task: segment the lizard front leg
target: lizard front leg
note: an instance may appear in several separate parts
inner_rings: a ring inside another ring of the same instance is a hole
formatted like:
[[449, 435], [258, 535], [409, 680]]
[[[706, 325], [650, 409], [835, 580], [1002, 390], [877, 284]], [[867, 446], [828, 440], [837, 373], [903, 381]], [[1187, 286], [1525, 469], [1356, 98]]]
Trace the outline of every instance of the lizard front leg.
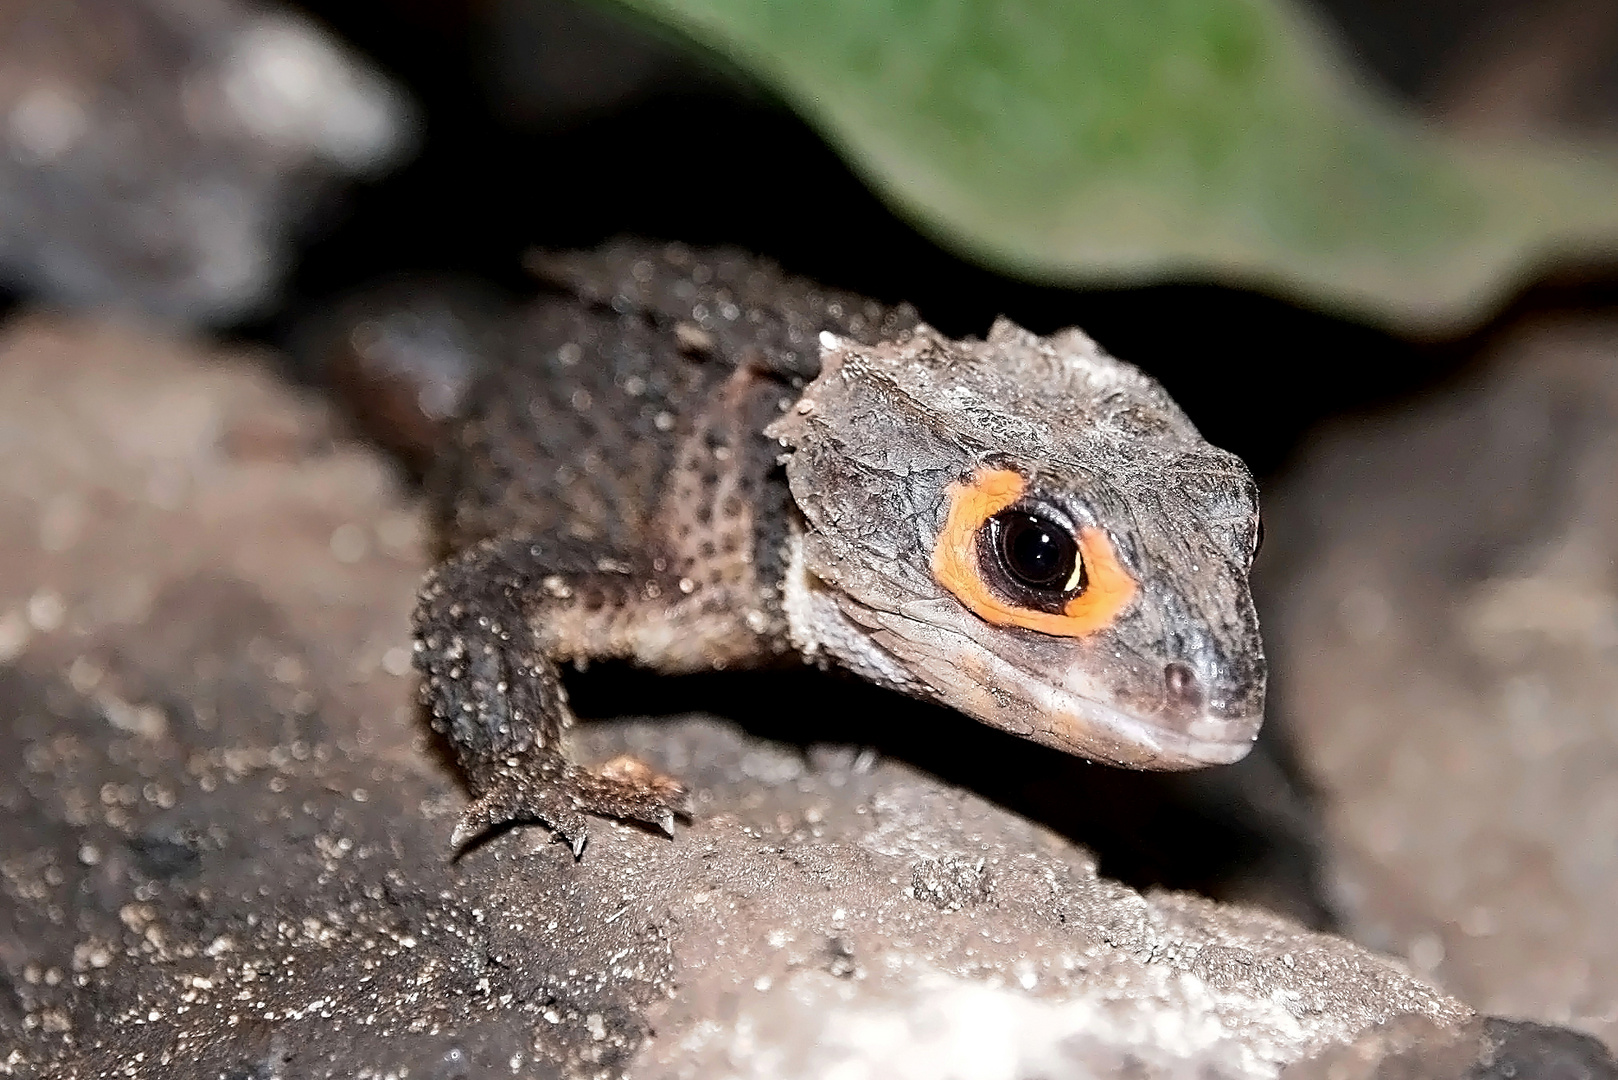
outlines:
[[632, 607], [632, 599], [661, 591], [629, 561], [594, 555], [576, 544], [542, 542], [517, 534], [483, 541], [435, 569], [423, 584], [414, 618], [416, 665], [422, 676], [421, 695], [435, 730], [447, 737], [474, 795], [452, 837], [457, 848], [498, 825], [528, 821], [546, 825], [579, 856], [587, 840], [585, 813], [651, 824], [672, 835], [675, 815], [688, 813], [686, 789], [631, 758], [620, 758], [592, 770], [567, 760], [561, 735], [574, 721], [556, 668], [559, 657], [622, 655], [623, 628], [612, 614]]

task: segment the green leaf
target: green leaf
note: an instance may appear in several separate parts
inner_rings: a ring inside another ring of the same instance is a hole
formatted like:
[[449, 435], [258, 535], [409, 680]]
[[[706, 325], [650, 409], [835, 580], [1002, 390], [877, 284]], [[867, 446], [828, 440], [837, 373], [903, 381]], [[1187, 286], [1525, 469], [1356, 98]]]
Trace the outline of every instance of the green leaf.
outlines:
[[1083, 285], [1193, 279], [1249, 285], [1411, 332], [1449, 332], [1481, 318], [1535, 266], [1552, 257], [1609, 258], [1618, 248], [1618, 161], [1545, 147], [1475, 147], [1433, 133], [1356, 85], [1320, 34], [1282, 0], [622, 0], [627, 6], [721, 54], [771, 87], [821, 131], [878, 192], [922, 230], [970, 258], [1033, 281]]

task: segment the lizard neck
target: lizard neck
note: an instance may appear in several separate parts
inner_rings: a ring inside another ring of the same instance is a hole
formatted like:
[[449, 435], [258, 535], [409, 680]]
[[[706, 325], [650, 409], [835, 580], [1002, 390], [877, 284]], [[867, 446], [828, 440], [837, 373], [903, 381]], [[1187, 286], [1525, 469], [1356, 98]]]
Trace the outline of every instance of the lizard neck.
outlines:
[[929, 696], [924, 686], [917, 682], [901, 664], [875, 641], [872, 628], [858, 620], [859, 607], [812, 572], [806, 563], [803, 522], [794, 519], [788, 538], [785, 571], [781, 591], [789, 642], [808, 662], [822, 664], [832, 661], [874, 683], [912, 695]]

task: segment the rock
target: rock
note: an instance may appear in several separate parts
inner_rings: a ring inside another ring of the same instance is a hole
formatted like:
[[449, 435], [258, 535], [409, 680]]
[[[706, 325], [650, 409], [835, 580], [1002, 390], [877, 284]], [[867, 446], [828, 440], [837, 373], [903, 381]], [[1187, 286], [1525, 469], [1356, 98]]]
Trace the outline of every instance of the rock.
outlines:
[[414, 504], [387, 466], [337, 435], [324, 406], [277, 384], [254, 357], [213, 355], [118, 328], [34, 320], [13, 324], [0, 342], [0, 428], [9, 464], [0, 474], [0, 620], [8, 651], [0, 682], [0, 1063], [20, 1075], [346, 1076], [923, 1077], [1275, 1077], [1284, 1066], [1355, 1045], [1381, 1024], [1405, 1024], [1419, 1047], [1470, 1046], [1472, 1010], [1393, 961], [1266, 913], [1181, 893], [1139, 892], [1099, 876], [1091, 854], [1035, 824], [900, 762], [844, 745], [798, 747], [758, 738], [708, 716], [586, 724], [576, 733], [589, 756], [633, 752], [694, 785], [697, 817], [674, 838], [600, 821], [581, 862], [537, 828], [508, 831], [454, 859], [447, 841], [464, 795], [411, 706], [406, 616], [424, 559]]
[[0, 281], [29, 294], [72, 305], [132, 308], [169, 321], [215, 323], [239, 318], [271, 300], [287, 267], [292, 239], [311, 212], [345, 180], [376, 175], [400, 160], [413, 139], [410, 107], [399, 90], [310, 21], [279, 5], [248, 0], [199, 0], [182, 4], [153, 0], [0, 0]]
[[1484, 1053], [1470, 1074], [1477, 1080], [1511, 1080], [1530, 1077], [1548, 1080], [1612, 1080], [1618, 1076], [1618, 1060], [1598, 1039], [1562, 1028], [1522, 1021], [1486, 1017], [1481, 1023], [1485, 1039]]
[[1278, 681], [1271, 715], [1292, 726], [1306, 765], [1326, 793], [1330, 869], [1343, 926], [1352, 937], [1396, 954], [1484, 1011], [1570, 1025], [1609, 1041], [1618, 1036], [1618, 844], [1618, 563], [1618, 323], [1589, 319], [1522, 329], [1500, 343], [1491, 359], [1442, 396], [1345, 425], [1321, 438], [1267, 504], [1270, 538], [1261, 604]]
[[1608, 1080], [1618, 1076], [1618, 1062], [1601, 1042], [1590, 1036], [1560, 1028], [1523, 1021], [1478, 1016], [1454, 1028], [1443, 1029], [1425, 1017], [1409, 1014], [1369, 1028], [1349, 1045], [1332, 1047], [1317, 1057], [1291, 1065], [1283, 1071], [1283, 1080], [1536, 1080]]

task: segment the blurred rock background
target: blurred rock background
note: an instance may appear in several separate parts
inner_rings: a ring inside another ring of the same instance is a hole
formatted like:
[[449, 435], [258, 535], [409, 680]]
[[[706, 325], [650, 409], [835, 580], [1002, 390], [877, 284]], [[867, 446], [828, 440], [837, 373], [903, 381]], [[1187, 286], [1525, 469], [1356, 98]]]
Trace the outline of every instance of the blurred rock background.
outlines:
[[402, 89], [305, 15], [290, 8], [215, 0], [69, 0], [59, 4], [9, 0], [0, 7], [0, 114], [4, 119], [0, 174], [0, 278], [24, 295], [81, 307], [123, 307], [182, 324], [220, 325], [276, 303], [295, 258], [297, 241], [339, 185], [380, 175], [406, 156], [415, 138], [411, 107]]
[[[450, 401], [485, 337], [528, 288], [520, 256], [532, 246], [588, 245], [620, 232], [753, 248], [826, 282], [913, 304], [946, 332], [978, 334], [1002, 312], [1040, 332], [1075, 323], [1164, 381], [1209, 437], [1252, 461], [1271, 507], [1260, 586], [1277, 686], [1262, 750], [1240, 768], [1174, 778], [1115, 773], [969, 732], [949, 746], [926, 734], [937, 718], [800, 679], [801, 711], [759, 710], [760, 682], [639, 680], [621, 671], [581, 682], [577, 697], [590, 716], [710, 708], [782, 743], [860, 742], [1018, 812], [1098, 852], [1104, 876], [1259, 904], [1405, 959], [1412, 970], [1485, 1012], [1558, 1023], [1618, 1042], [1618, 501], [1618, 272], [1598, 263], [1548, 265], [1482, 325], [1446, 337], [1403, 337], [1265, 295], [1205, 282], [1077, 290], [1025, 284], [961, 261], [892, 213], [804, 123], [735, 67], [683, 47], [644, 20], [552, 0], [361, 0], [293, 6], [214, 0], [0, 0], [0, 278], [13, 341], [13, 418], [0, 424], [9, 469], [33, 438], [20, 416], [53, 385], [41, 370], [85, 364], [92, 410], [62, 414], [117, 437], [87, 444], [75, 469], [176, 455], [169, 442], [211, 446], [256, 477], [264, 506], [302, 505], [279, 544], [229, 483], [183, 512], [229, 526], [229, 556], [141, 518], [185, 505], [193, 466], [140, 469], [98, 486], [15, 470], [0, 578], [0, 659], [32, 679], [54, 672], [80, 698], [112, 693], [82, 666], [77, 613], [91, 641], [171, 618], [181, 653], [208, 637], [194, 627], [252, 619], [206, 589], [153, 606], [153, 585], [221, 559], [274, 607], [294, 612], [310, 652], [271, 678], [288, 744], [321, 740], [301, 687], [331, 687], [332, 707], [369, 716], [342, 752], [407, 770], [431, 749], [399, 711], [397, 611], [374, 604], [420, 561], [407, 481], [353, 448], [355, 432], [392, 432], [445, 406], [380, 398], [364, 366], [378, 355], [429, 369]], [[1618, 133], [1618, 7], [1573, 0], [1314, 0], [1362, 79], [1462, 133], [1613, 140]], [[144, 378], [117, 357], [152, 337], [221, 342], [309, 394], [338, 393], [350, 419], [287, 420], [255, 376], [185, 390], [146, 426], [112, 424], [121, 396], [97, 397], [95, 364], [132, 395]], [[211, 840], [146, 828], [145, 849], [188, 860]], [[145, 724], [137, 690], [118, 685], [110, 720], [122, 739]], [[20, 690], [7, 697], [8, 718], [50, 714]], [[53, 430], [50, 454], [76, 461], [70, 430]], [[24, 960], [0, 947], [12, 983], [23, 984]], [[275, 470], [308, 457], [318, 464], [289, 478]], [[118, 507], [140, 485], [137, 516]], [[45, 844], [79, 845], [70, 828]]]

